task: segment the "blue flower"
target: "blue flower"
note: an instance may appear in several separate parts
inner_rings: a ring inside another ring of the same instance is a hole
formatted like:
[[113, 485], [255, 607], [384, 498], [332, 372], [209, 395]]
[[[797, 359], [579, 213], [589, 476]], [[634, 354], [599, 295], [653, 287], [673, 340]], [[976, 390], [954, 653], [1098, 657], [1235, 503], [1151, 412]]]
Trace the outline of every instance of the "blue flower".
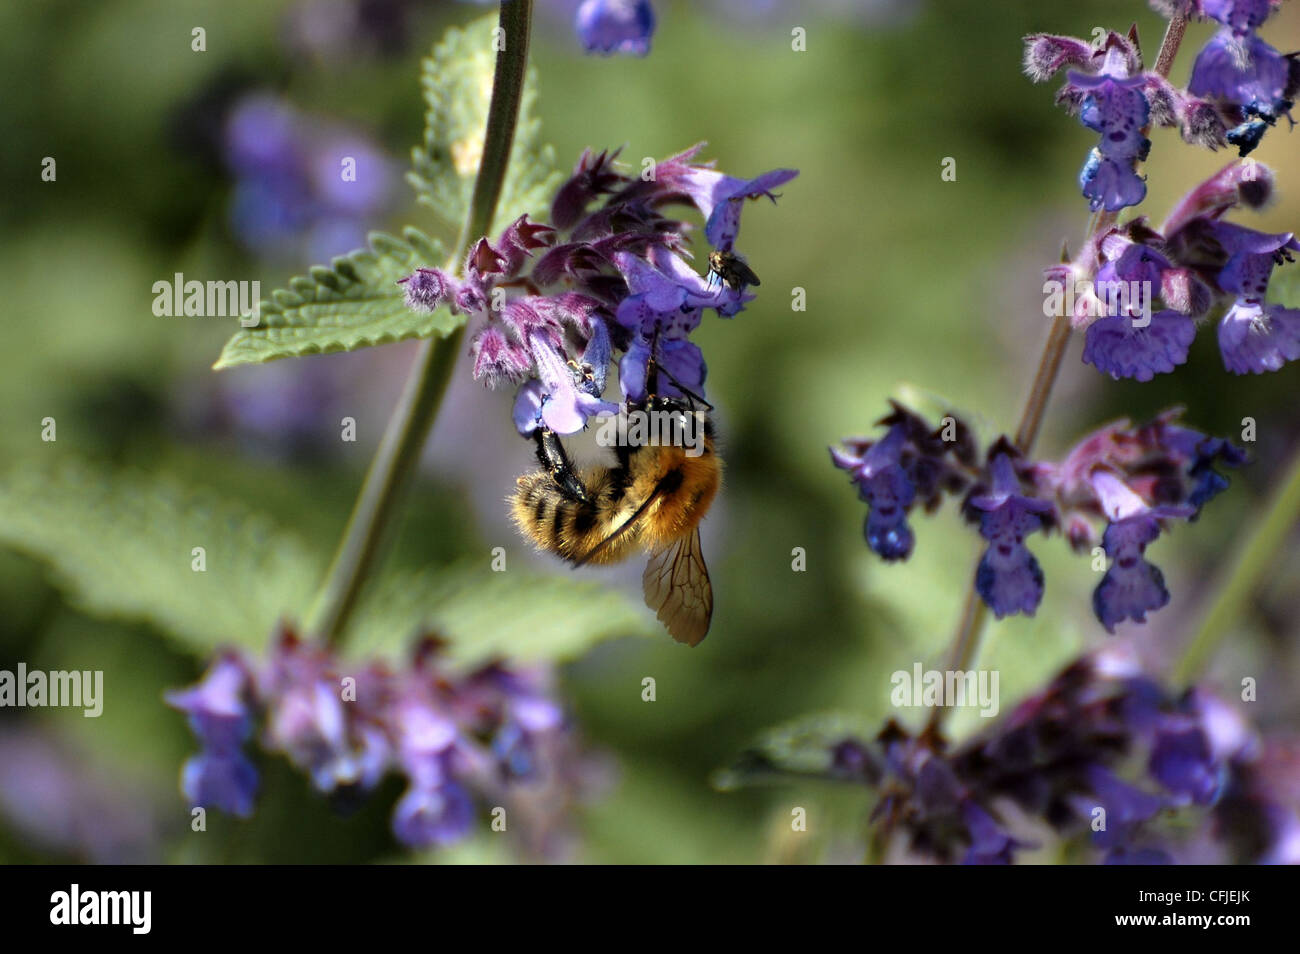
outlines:
[[453, 844], [468, 836], [474, 820], [474, 806], [470, 795], [462, 785], [452, 781], [446, 781], [436, 785], [411, 785], [394, 808], [392, 827], [395, 837], [408, 847], [423, 848]]
[[1163, 310], [1151, 315], [1149, 324], [1140, 327], [1132, 317], [1119, 315], [1101, 318], [1089, 325], [1086, 331], [1082, 360], [1115, 379], [1151, 380], [1156, 374], [1173, 372], [1178, 365], [1185, 363], [1196, 332], [1195, 319], [1171, 310]]
[[1116, 43], [1107, 47], [1103, 63], [1095, 75], [1072, 70], [1068, 73], [1069, 87], [1073, 96], [1082, 96], [1079, 111], [1081, 124], [1102, 135], [1098, 146], [1091, 151], [1080, 174], [1080, 187], [1093, 212], [1103, 208], [1112, 212], [1140, 203], [1146, 195], [1146, 184], [1135, 168], [1137, 162], [1146, 159], [1150, 144], [1143, 131], [1150, 121], [1150, 105], [1144, 90], [1146, 80], [1142, 74], [1130, 75], [1130, 53], [1126, 46]]
[[1219, 221], [1214, 227], [1214, 236], [1229, 257], [1219, 273], [1218, 282], [1223, 291], [1238, 296], [1220, 324], [1218, 336], [1225, 367], [1234, 374], [1261, 373], [1278, 370], [1287, 362], [1300, 358], [1300, 310], [1264, 303], [1271, 275], [1276, 264], [1293, 260], [1291, 252], [1300, 248], [1292, 233], [1267, 234]]
[[1226, 133], [1226, 140], [1239, 148], [1240, 155], [1245, 156], [1258, 145], [1266, 129], [1274, 124], [1279, 116], [1288, 116], [1300, 79], [1300, 70], [1295, 59], [1282, 54], [1252, 32], [1240, 33], [1226, 26], [1212, 38], [1196, 59], [1188, 86], [1189, 93], [1214, 101], [1224, 112], [1230, 123], [1238, 123]]
[[1189, 506], [1151, 507], [1111, 471], [1099, 469], [1091, 475], [1090, 483], [1109, 522], [1102, 539], [1102, 547], [1113, 562], [1093, 593], [1093, 606], [1097, 617], [1108, 632], [1113, 633], [1115, 625], [1126, 619], [1145, 623], [1146, 613], [1162, 608], [1170, 599], [1161, 571], [1143, 558], [1146, 546], [1159, 537], [1162, 519], [1172, 517], [1188, 517], [1195, 511]]
[[1023, 542], [1028, 535], [1043, 528], [1047, 515], [1055, 511], [1050, 502], [1022, 495], [1014, 461], [1009, 453], [997, 453], [991, 464], [992, 488], [990, 493], [972, 497], [971, 506], [981, 512], [980, 534], [990, 542], [976, 570], [976, 589], [998, 618], [1022, 612], [1032, 616], [1043, 596], [1044, 580], [1040, 565]]
[[1098, 149], [1092, 149], [1079, 174], [1079, 184], [1083, 196], [1089, 200], [1090, 210], [1097, 211], [1104, 208], [1107, 212], [1116, 212], [1126, 207], [1139, 204], [1146, 197], [1146, 181], [1136, 172], [1133, 160], [1123, 160], [1105, 156]]
[[1186, 797], [1196, 804], [1209, 804], [1215, 800], [1223, 783], [1222, 765], [1213, 752], [1208, 737], [1202, 728], [1192, 720], [1180, 720], [1157, 731], [1148, 766], [1151, 773], [1169, 792]]
[[1013, 852], [1023, 844], [1016, 840], [990, 815], [972, 800], [967, 799], [961, 806], [961, 816], [965, 823], [970, 845], [962, 861], [964, 865], [1010, 864], [1013, 859]]
[[191, 806], [216, 808], [237, 817], [246, 818], [252, 816], [259, 780], [255, 766], [242, 752], [224, 753], [206, 751], [188, 759], [182, 766], [181, 790]]
[[1202, 15], [1213, 19], [1239, 33], [1244, 33], [1260, 26], [1270, 15], [1274, 6], [1273, 0], [1195, 0]]
[[190, 804], [197, 807], [214, 807], [242, 818], [251, 815], [259, 780], [257, 770], [241, 750], [251, 732], [252, 720], [248, 700], [250, 681], [248, 673], [237, 659], [227, 656], [216, 661], [200, 683], [189, 689], [165, 694], [168, 704], [186, 713], [191, 728], [200, 743], [202, 751], [185, 762], [182, 770], [181, 789]]
[[655, 26], [655, 16], [649, 0], [585, 0], [576, 12], [575, 27], [586, 51], [605, 54], [617, 53], [644, 56], [649, 53], [651, 39]]
[[906, 559], [913, 549], [914, 537], [906, 515], [916, 496], [916, 489], [901, 463], [901, 454], [907, 439], [905, 425], [895, 424], [879, 442], [846, 442], [847, 450], [831, 449], [833, 464], [850, 472], [851, 479], [858, 487], [860, 496], [869, 506], [864, 532], [869, 548], [888, 561]]

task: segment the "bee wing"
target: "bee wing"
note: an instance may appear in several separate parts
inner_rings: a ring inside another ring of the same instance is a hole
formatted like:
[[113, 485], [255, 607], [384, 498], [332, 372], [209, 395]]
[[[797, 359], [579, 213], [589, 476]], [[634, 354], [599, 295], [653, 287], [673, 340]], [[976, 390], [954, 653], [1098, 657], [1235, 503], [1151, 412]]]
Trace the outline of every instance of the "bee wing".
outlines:
[[698, 527], [689, 534], [652, 554], [643, 575], [643, 589], [646, 605], [654, 611], [674, 640], [694, 646], [701, 642], [709, 628], [713, 605], [712, 588], [700, 545]]

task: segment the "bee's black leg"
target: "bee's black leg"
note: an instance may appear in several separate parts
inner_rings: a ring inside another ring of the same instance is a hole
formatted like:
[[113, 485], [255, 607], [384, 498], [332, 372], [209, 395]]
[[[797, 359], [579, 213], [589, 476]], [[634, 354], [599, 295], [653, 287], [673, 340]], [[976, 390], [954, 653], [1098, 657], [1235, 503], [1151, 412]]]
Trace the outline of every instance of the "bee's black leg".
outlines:
[[573, 499], [584, 502], [588, 501], [587, 492], [570, 460], [558, 435], [548, 428], [540, 427], [533, 433], [537, 448], [537, 457], [541, 465], [552, 477], [557, 485], [565, 495]]

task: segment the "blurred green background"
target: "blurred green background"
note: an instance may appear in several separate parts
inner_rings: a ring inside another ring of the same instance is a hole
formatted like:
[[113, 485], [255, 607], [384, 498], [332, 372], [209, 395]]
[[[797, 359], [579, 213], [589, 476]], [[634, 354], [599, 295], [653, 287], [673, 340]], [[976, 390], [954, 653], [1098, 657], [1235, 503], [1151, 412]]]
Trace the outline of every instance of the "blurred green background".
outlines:
[[[1081, 238], [1088, 215], [1075, 180], [1093, 135], [1051, 105], [1056, 84], [1036, 87], [1020, 74], [1021, 35], [1038, 30], [1083, 35], [1136, 22], [1150, 56], [1162, 24], [1141, 2], [775, 3], [769, 16], [739, 16], [725, 3], [661, 1], [653, 54], [644, 60], [585, 58], [562, 18], [542, 16], [535, 40], [544, 130], [566, 169], [584, 147], [625, 146], [624, 159], [668, 155], [702, 139], [723, 170], [743, 177], [784, 165], [802, 170], [778, 203], [747, 210], [743, 248], [764, 282], [757, 303], [732, 323], [709, 319], [700, 332], [728, 465], [725, 491], [705, 527], [717, 601], [711, 636], [694, 652], [661, 638], [612, 641], [563, 671], [562, 686], [588, 741], [611, 756], [611, 784], [578, 817], [582, 859], [597, 862], [728, 862], [854, 860], [868, 794], [814, 785], [719, 794], [708, 777], [764, 728], [813, 710], [849, 710], [881, 722], [891, 715], [889, 673], [942, 660], [978, 546], [952, 513], [916, 520], [917, 552], [907, 565], [885, 566], [866, 551], [860, 528], [866, 510], [827, 456], [827, 444], [868, 430], [903, 386], [970, 414], [989, 436], [1013, 428], [1044, 334], [1040, 270]], [[250, 244], [231, 220], [238, 176], [222, 158], [223, 122], [240, 98], [266, 92], [322, 124], [337, 124], [391, 157], [391, 186], [361, 227], [431, 226], [399, 175], [423, 125], [417, 63], [447, 25], [479, 14], [471, 4], [389, 3], [398, 27], [336, 36], [313, 29], [302, 5], [263, 0], [51, 2], [0, 7], [1, 251], [5, 345], [0, 351], [0, 461], [63, 453], [183, 476], [268, 512], [328, 554], [335, 543], [411, 353], [410, 344], [221, 373], [209, 371], [233, 322], [154, 317], [152, 283], [172, 276], [260, 278], [265, 293], [308, 264], [305, 247]], [[335, 816], [298, 775], [271, 759], [258, 814], [250, 823], [211, 818], [207, 837], [191, 837], [176, 779], [194, 745], [180, 715], [162, 705], [163, 690], [193, 681], [199, 668], [148, 628], [93, 620], [65, 603], [36, 562], [0, 551], [0, 668], [104, 668], [110, 695], [103, 718], [85, 721], [77, 710], [0, 711], [0, 860], [362, 861], [403, 859], [386, 830], [394, 788], [348, 819]], [[1183, 402], [1195, 427], [1235, 435], [1247, 415], [1259, 421], [1254, 463], [1196, 525], [1178, 528], [1151, 550], [1175, 597], [1144, 632], [1139, 651], [1157, 671], [1176, 653], [1227, 550], [1246, 528], [1300, 433], [1293, 369], [1255, 379], [1227, 375], [1205, 330], [1187, 366], [1148, 385], [1111, 382], [1080, 362], [1073, 343], [1038, 449], [1048, 457], [1100, 422]], [[512, 433], [508, 396], [473, 386], [463, 367], [389, 558], [413, 566], [503, 545], [527, 560], [499, 505], [530, 453]], [[1089, 610], [1096, 575], [1055, 537], [1035, 543], [1049, 582], [1038, 616], [994, 625], [982, 666], [1002, 670], [1003, 711], [1076, 652], [1108, 640]], [[1215, 663], [1216, 678], [1259, 677], [1263, 726], [1296, 725], [1295, 559], [1282, 563]], [[1158, 129], [1149, 164], [1148, 214], [1157, 222], [1180, 193], [1231, 158], [1198, 151]], [[1281, 199], [1249, 225], [1285, 231], [1300, 222], [1300, 140], [1278, 128], [1256, 154], [1278, 171]], [[1300, 48], [1300, 10], [1292, 3], [1264, 34], [1282, 50]], [[1209, 26], [1194, 24], [1172, 78], [1183, 82]], [[334, 428], [339, 412], [357, 417], [361, 442], [341, 446]], [[808, 808], [809, 833], [790, 835], [791, 807]], [[58, 449], [40, 442], [41, 419], [58, 419]], [[639, 569], [605, 577], [637, 594]], [[474, 844], [429, 860], [483, 858]], [[807, 52], [791, 51], [792, 26], [807, 28]], [[640, 701], [643, 677], [657, 679], [658, 702]], [[57, 181], [40, 181], [44, 156], [57, 158]], [[191, 51], [192, 27], [206, 29], [207, 52]], [[793, 288], [806, 289], [807, 311], [790, 310]], [[792, 572], [792, 548], [805, 548], [807, 571]], [[956, 182], [940, 178], [944, 158], [956, 159]]]

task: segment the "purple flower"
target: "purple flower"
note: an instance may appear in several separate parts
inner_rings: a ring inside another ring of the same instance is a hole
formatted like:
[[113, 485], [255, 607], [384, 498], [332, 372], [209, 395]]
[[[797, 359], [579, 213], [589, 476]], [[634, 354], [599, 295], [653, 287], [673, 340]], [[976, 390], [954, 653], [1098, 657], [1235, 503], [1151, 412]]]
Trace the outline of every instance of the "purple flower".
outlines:
[[1275, 0], [1195, 0], [1195, 4], [1203, 16], [1211, 18], [1231, 28], [1238, 33], [1244, 33], [1260, 26], [1271, 14]]
[[979, 533], [990, 542], [976, 570], [976, 589], [998, 618], [1022, 612], [1032, 616], [1041, 600], [1044, 586], [1043, 574], [1037, 560], [1024, 544], [1026, 536], [1043, 528], [1044, 522], [1055, 509], [1050, 502], [1024, 496], [1011, 454], [1001, 451], [991, 462], [992, 488], [990, 494], [972, 496], [971, 507], [982, 512]]
[[986, 812], [974, 802], [969, 800], [962, 805], [961, 812], [971, 844], [961, 864], [970, 865], [1010, 864], [1013, 859], [1013, 851], [1023, 844], [1016, 840]]
[[1286, 363], [1300, 358], [1300, 310], [1238, 300], [1226, 314], [1219, 328], [1218, 338], [1226, 369], [1236, 374], [1257, 374], [1278, 370]]
[[241, 751], [227, 754], [206, 751], [188, 759], [182, 766], [181, 790], [191, 806], [216, 808], [228, 814], [242, 818], [252, 817], [259, 780], [257, 769]]
[[585, 0], [576, 12], [575, 27], [586, 51], [609, 55], [615, 53], [643, 56], [648, 54], [655, 25], [655, 16], [649, 0]]
[[[354, 787], [364, 791], [372, 789], [383, 775], [389, 755], [388, 737], [377, 724], [372, 724], [357, 701], [344, 701], [343, 678], [330, 655], [293, 638], [284, 638], [274, 648], [259, 681], [258, 690], [267, 710], [267, 748], [284, 752], [294, 766], [307, 772], [318, 791], [327, 794]], [[366, 673], [352, 678], [369, 682], [372, 677]], [[357, 698], [368, 696], [363, 687], [357, 689]]]
[[216, 661], [199, 684], [189, 689], [165, 694], [168, 704], [186, 713], [192, 730], [200, 743], [202, 751], [185, 762], [182, 771], [181, 789], [190, 804], [197, 807], [214, 807], [239, 817], [250, 817], [258, 785], [258, 772], [241, 749], [251, 732], [252, 720], [248, 700], [250, 682], [247, 670], [233, 657], [226, 656]]
[[1183, 796], [1198, 804], [1209, 804], [1216, 798], [1223, 781], [1223, 766], [1212, 751], [1207, 735], [1195, 721], [1186, 720], [1179, 724], [1165, 727], [1158, 731], [1149, 761], [1149, 772], [1170, 792]]
[[1135, 172], [1136, 162], [1146, 159], [1150, 144], [1143, 131], [1150, 119], [1151, 110], [1144, 88], [1146, 79], [1140, 74], [1132, 75], [1131, 52], [1126, 44], [1114, 43], [1108, 46], [1100, 69], [1093, 75], [1072, 70], [1067, 75], [1072, 96], [1080, 96], [1079, 117], [1081, 124], [1102, 135], [1098, 146], [1092, 150], [1080, 174], [1080, 187], [1094, 212], [1102, 208], [1112, 212], [1140, 203], [1146, 194], [1145, 180]]
[[1116, 624], [1126, 619], [1144, 623], [1146, 613], [1161, 608], [1168, 603], [1170, 597], [1160, 570], [1143, 558], [1146, 546], [1160, 536], [1160, 518], [1191, 516], [1192, 508], [1177, 506], [1152, 508], [1110, 471], [1102, 469], [1092, 473], [1091, 483], [1103, 510], [1110, 521], [1102, 538], [1102, 547], [1113, 562], [1093, 594], [1094, 612], [1108, 632], [1113, 633]]
[[777, 197], [770, 191], [797, 177], [798, 171], [790, 169], [776, 169], [749, 180], [734, 178], [707, 168], [694, 167], [683, 179], [683, 187], [706, 220], [705, 234], [710, 244], [719, 250], [732, 250], [738, 236], [744, 199], [766, 197], [775, 202]]
[[1115, 212], [1129, 206], [1137, 205], [1146, 197], [1146, 181], [1136, 173], [1133, 160], [1122, 160], [1105, 156], [1095, 148], [1089, 155], [1079, 174], [1079, 183], [1082, 194], [1089, 200], [1090, 209], [1095, 212], [1103, 208], [1109, 212]]
[[392, 825], [394, 836], [405, 845], [418, 848], [449, 845], [461, 840], [469, 834], [474, 820], [474, 804], [465, 788], [456, 782], [446, 781], [441, 784], [428, 786], [412, 785], [398, 802], [394, 810]]
[[1140, 327], [1131, 316], [1114, 316], [1099, 319], [1087, 328], [1082, 360], [1115, 379], [1128, 378], [1144, 381], [1150, 381], [1155, 374], [1172, 372], [1179, 365], [1185, 363], [1196, 331], [1195, 320], [1170, 309], [1153, 314], [1148, 325]]
[[1237, 374], [1279, 370], [1286, 362], [1300, 358], [1300, 310], [1264, 303], [1271, 273], [1277, 263], [1292, 261], [1291, 251], [1300, 249], [1300, 244], [1291, 233], [1267, 234], [1221, 222], [1214, 225], [1215, 237], [1229, 257], [1219, 273], [1218, 282], [1224, 291], [1238, 296], [1219, 327], [1219, 343], [1226, 369]]
[[851, 445], [845, 450], [831, 449], [832, 460], [837, 467], [849, 471], [852, 481], [857, 484], [860, 496], [869, 506], [864, 531], [869, 548], [888, 561], [906, 559], [913, 549], [914, 536], [907, 522], [907, 513], [916, 496], [915, 488], [901, 464], [901, 454], [907, 437], [906, 428], [899, 423], [892, 427], [884, 438], [877, 442]]

